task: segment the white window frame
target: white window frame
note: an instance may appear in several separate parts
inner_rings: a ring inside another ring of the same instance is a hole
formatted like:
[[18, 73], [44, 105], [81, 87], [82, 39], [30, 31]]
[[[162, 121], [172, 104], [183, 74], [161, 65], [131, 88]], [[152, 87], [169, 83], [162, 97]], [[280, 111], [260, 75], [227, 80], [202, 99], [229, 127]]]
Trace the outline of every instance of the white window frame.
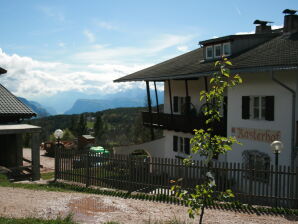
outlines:
[[[213, 46], [206, 46], [206, 53], [205, 51], [206, 55], [206, 59], [213, 59], [214, 55], [213, 48]], [[208, 49], [211, 49], [212, 56], [210, 57], [208, 57]]]
[[[265, 103], [266, 101], [266, 96], [256, 95], [258, 96], [254, 95], [256, 96], [250, 96], [250, 119], [255, 120], [266, 120], [266, 115], [265, 117], [266, 109], [266, 105], [262, 104], [262, 101], [263, 99]], [[255, 98], [258, 98], [258, 106], [255, 106]], [[258, 116], [255, 116], [255, 108], [258, 112]]]
[[[175, 135], [177, 138], [177, 152], [173, 151], [176, 153], [178, 154], [176, 155], [189, 155], [185, 153], [185, 143], [186, 139], [189, 139], [190, 142], [190, 137], [183, 137]], [[191, 143], [189, 146], [189, 151], [191, 154]], [[173, 147], [174, 149], [174, 144]]]
[[[217, 44], [215, 45], [214, 46], [214, 53], [213, 51], [214, 58], [218, 58], [222, 56], [222, 45], [221, 44]], [[220, 47], [220, 54], [218, 55], [216, 55], [216, 48], [219, 47]]]
[[[231, 43], [229, 42], [225, 43], [223, 43], [222, 50], [222, 55], [225, 56], [230, 56], [231, 54]], [[225, 50], [224, 52], [225, 46], [228, 46], [229, 52], [228, 54], [225, 54]]]

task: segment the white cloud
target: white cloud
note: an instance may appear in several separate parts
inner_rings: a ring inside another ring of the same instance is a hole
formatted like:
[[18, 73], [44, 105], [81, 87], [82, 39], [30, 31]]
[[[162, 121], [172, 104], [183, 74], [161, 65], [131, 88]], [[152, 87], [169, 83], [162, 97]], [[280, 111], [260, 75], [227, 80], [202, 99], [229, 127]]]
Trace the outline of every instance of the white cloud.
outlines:
[[256, 32], [254, 31], [251, 31], [247, 32], [238, 32], [234, 34], [236, 35], [240, 35], [253, 34]]
[[[147, 46], [141, 47], [114, 47], [110, 45], [93, 45], [91, 50], [75, 54], [73, 64], [56, 62], [50, 62], [35, 60], [29, 57], [23, 57], [15, 54], [9, 55], [4, 52], [0, 49], [0, 66], [9, 71], [0, 77], [1, 83], [16, 95], [25, 97], [29, 99], [41, 98], [44, 96], [52, 96], [59, 92], [74, 91], [80, 91], [89, 94], [97, 93], [103, 95], [109, 93], [113, 93], [136, 87], [144, 87], [143, 82], [137, 82], [113, 83], [113, 80], [140, 70], [150, 66], [149, 62], [144, 63], [137, 60], [140, 58], [158, 54], [160, 59], [164, 60], [162, 51], [172, 47], [176, 51], [178, 47], [182, 50], [186, 50], [186, 43], [194, 37], [191, 36], [163, 35], [153, 41], [147, 42]], [[60, 47], [65, 46], [64, 42], [60, 42]], [[134, 60], [134, 63], [129, 62]]]
[[[256, 33], [255, 32], [255, 30], [248, 32], [237, 32], [236, 35], [252, 34]], [[271, 28], [273, 30], [283, 28], [283, 25], [272, 25]]]
[[273, 30], [283, 28], [283, 25], [272, 25], [272, 28]]
[[96, 39], [94, 34], [90, 31], [88, 30], [84, 30], [83, 33], [86, 37], [90, 43], [96, 42], [95, 41]]
[[134, 65], [112, 64], [91, 64], [85, 67], [74, 65], [59, 63], [38, 61], [28, 57], [22, 57], [15, 54], [13, 55], [9, 55], [5, 53], [0, 49], [0, 67], [5, 68], [8, 72], [0, 77], [1, 83], [16, 95], [33, 99], [38, 96], [39, 97], [53, 95], [58, 92], [71, 91], [79, 91], [83, 92], [104, 94], [118, 92], [123, 90], [140, 86], [140, 83], [113, 83], [113, 80], [128, 74], [142, 69], [151, 65]]
[[184, 46], [178, 46], [177, 49], [178, 51], [185, 52], [189, 51], [189, 48], [187, 46], [183, 45]]
[[63, 42], [59, 42], [58, 45], [59, 47], [64, 48], [66, 44]]
[[147, 56], [151, 56], [164, 50], [172, 47], [176, 47], [185, 44], [195, 37], [191, 35], [182, 36], [169, 34], [164, 34], [146, 44], [144, 47], [118, 47], [99, 45], [95, 45], [90, 49], [86, 51], [78, 53], [74, 55], [74, 59], [78, 61], [87, 63], [92, 64], [100, 62], [103, 63], [117, 63], [120, 61], [125, 61], [129, 59], [143, 58]]
[[98, 27], [108, 30], [118, 30], [118, 27], [109, 22], [103, 21], [96, 21], [95, 23]]
[[54, 19], [59, 21], [61, 22], [65, 22], [65, 17], [63, 13], [57, 8], [48, 6], [40, 6], [36, 8], [48, 17], [54, 18]]

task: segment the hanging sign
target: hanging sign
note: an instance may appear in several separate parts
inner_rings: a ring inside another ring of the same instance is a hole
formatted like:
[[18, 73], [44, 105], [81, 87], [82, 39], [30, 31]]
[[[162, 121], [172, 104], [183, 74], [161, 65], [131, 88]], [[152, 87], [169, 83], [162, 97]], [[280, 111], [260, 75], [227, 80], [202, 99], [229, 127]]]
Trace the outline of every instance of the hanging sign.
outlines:
[[276, 140], [280, 140], [281, 136], [281, 131], [273, 130], [268, 130], [249, 128], [242, 128], [232, 127], [232, 131], [231, 129], [232, 135], [233, 135], [238, 139], [246, 139], [256, 141], [265, 142], [270, 143]]

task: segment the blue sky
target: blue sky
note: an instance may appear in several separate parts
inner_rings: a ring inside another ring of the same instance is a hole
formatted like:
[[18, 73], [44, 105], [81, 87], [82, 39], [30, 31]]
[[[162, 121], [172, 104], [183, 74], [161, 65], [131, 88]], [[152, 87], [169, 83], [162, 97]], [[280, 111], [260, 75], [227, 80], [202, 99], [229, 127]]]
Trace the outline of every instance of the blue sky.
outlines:
[[138, 70], [194, 49], [198, 47], [198, 42], [217, 36], [233, 34], [240, 32], [252, 32], [255, 28], [252, 22], [256, 19], [273, 21], [275, 26], [279, 28], [283, 23], [283, 16], [282, 11], [286, 8], [298, 9], [297, 0], [269, 1], [243, 1], [237, 0], [225, 1], [215, 0], [211, 1], [187, 0], [182, 1], [168, 0], [152, 0], [148, 1], [132, 0], [119, 1], [113, 0], [90, 0], [86, 1], [68, 0], [51, 0], [46, 1], [38, 0], [14, 1], [3, 1], [0, 10], [0, 22], [2, 31], [0, 37], [0, 66], [7, 69], [8, 73], [1, 78], [0, 82], [16, 94], [32, 99], [42, 100], [42, 98], [52, 96], [60, 92], [75, 91], [93, 94], [95, 93], [102, 94], [120, 91], [124, 89], [135, 87], [135, 83], [113, 84], [112, 80]]

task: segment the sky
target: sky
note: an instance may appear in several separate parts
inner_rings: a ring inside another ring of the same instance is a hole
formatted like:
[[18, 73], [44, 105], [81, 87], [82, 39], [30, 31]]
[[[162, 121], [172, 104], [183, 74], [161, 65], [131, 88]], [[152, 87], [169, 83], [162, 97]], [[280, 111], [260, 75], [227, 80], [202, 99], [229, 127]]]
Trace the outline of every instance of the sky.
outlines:
[[79, 0], [25, 0], [16, 0], [6, 1], [2, 0], [0, 11], [0, 23], [1, 27], [0, 44], [0, 67], [7, 69], [8, 73], [0, 77], [0, 82], [16, 95], [32, 100], [41, 100], [50, 96], [57, 97], [64, 92], [81, 92], [85, 94], [96, 94], [101, 95], [123, 91], [138, 86], [143, 88], [143, 83], [126, 83], [114, 84], [113, 80], [139, 70], [195, 49], [199, 47], [197, 42], [208, 39], [233, 34], [254, 31], [253, 21], [257, 19], [273, 21], [274, 28], [282, 27], [283, 17], [282, 11], [287, 8], [298, 9], [298, 0], [271, 0], [255, 1], [229, 0], [225, 1], [219, 0], [202, 1], [198, 0], [152, 0], [148, 1], [134, 0]]

